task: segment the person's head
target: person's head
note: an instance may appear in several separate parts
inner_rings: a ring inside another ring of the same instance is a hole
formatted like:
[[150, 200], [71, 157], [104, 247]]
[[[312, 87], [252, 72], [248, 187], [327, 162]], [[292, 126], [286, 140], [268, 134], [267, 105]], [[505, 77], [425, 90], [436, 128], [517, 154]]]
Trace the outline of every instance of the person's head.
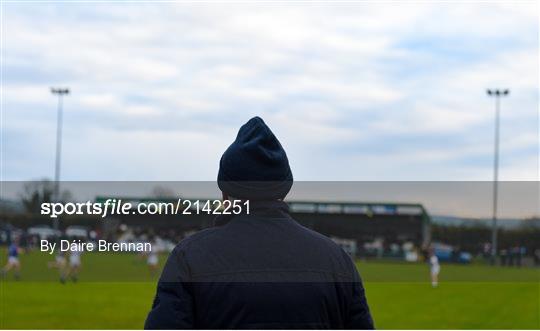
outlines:
[[278, 140], [269, 128], [260, 117], [254, 117], [241, 127], [234, 142], [230, 145], [221, 158], [218, 175], [218, 185], [223, 194], [224, 199], [231, 198], [249, 200], [283, 200], [292, 187], [293, 178], [286, 153]]

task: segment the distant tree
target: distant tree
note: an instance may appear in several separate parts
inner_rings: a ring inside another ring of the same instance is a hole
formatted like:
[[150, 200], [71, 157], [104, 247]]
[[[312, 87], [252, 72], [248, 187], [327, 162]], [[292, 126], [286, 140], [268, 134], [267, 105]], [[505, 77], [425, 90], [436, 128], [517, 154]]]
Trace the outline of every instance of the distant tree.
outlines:
[[[40, 180], [32, 181], [25, 183], [23, 188], [23, 192], [19, 195], [22, 203], [26, 211], [30, 213], [39, 213], [41, 209], [41, 204], [48, 202], [53, 202], [54, 196], [55, 183], [48, 179], [42, 179]], [[71, 200], [71, 192], [65, 190], [60, 193], [59, 202], [65, 202]]]
[[525, 230], [538, 229], [540, 229], [540, 217], [536, 216], [537, 217], [533, 217], [522, 220], [521, 224], [521, 228]]
[[176, 197], [176, 193], [171, 189], [167, 187], [161, 186], [155, 186], [152, 191], [152, 195], [153, 197], [161, 199], [166, 198], [172, 198]]

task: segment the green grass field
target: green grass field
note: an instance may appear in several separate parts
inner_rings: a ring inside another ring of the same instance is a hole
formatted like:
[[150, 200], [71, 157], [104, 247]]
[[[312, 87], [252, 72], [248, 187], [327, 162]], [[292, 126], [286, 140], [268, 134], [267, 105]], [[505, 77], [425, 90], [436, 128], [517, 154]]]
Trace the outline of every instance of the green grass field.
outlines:
[[[388, 329], [540, 329], [540, 269], [494, 267], [478, 265], [461, 266], [455, 265], [442, 265], [440, 286], [434, 289], [430, 286], [428, 268], [423, 264], [358, 262], [358, 267], [364, 280], [368, 299], [377, 328]], [[144, 261], [131, 254], [83, 254], [83, 269], [78, 283], [59, 284], [57, 271], [47, 269], [47, 262], [53, 260], [51, 256], [35, 252], [21, 256], [23, 268], [21, 281], [15, 281], [11, 274], [0, 283], [0, 329], [141, 329], [154, 294], [157, 276], [151, 276]], [[6, 259], [2, 250], [2, 260]]]

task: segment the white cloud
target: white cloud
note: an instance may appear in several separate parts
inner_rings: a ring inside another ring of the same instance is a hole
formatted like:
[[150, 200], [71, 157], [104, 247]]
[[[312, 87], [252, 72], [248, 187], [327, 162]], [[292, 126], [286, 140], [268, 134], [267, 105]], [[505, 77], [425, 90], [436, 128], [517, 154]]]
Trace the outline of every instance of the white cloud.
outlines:
[[[214, 179], [219, 155], [233, 139], [238, 126], [256, 114], [264, 117], [287, 148], [298, 179], [385, 180], [490, 180], [491, 169], [493, 103], [485, 94], [486, 87], [510, 87], [512, 92], [503, 105], [501, 153], [509, 162], [502, 164], [501, 174], [508, 180], [538, 179], [538, 148], [538, 52], [536, 4], [485, 3], [477, 4], [418, 3], [296, 4], [69, 4], [5, 4], [4, 126], [7, 133], [4, 178], [26, 179], [51, 172], [44, 144], [54, 142], [55, 100], [48, 91], [50, 85], [69, 85], [74, 93], [66, 98], [66, 137], [65, 172], [67, 179], [161, 179], [165, 180]], [[128, 145], [148, 154], [145, 158], [115, 154], [117, 149]], [[16, 152], [23, 143], [9, 138], [25, 136], [25, 153]], [[183, 152], [166, 157], [177, 148]], [[94, 162], [105, 165], [96, 169]]]

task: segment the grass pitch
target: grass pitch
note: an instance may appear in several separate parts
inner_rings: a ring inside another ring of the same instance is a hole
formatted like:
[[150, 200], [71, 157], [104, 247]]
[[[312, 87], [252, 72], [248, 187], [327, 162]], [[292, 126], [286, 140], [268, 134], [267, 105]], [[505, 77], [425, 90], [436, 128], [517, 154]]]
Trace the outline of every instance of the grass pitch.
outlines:
[[[478, 265], [463, 266], [442, 264], [441, 283], [438, 288], [432, 288], [429, 282], [429, 270], [425, 264], [358, 262], [358, 267], [364, 280], [368, 299], [377, 328], [388, 329], [501, 329], [540, 329], [540, 269], [494, 267]], [[144, 261], [133, 254], [107, 254], [99, 253], [82, 255], [83, 267], [79, 282], [62, 285], [58, 281], [58, 272], [47, 269], [47, 262], [53, 260], [52, 256], [34, 252], [22, 256], [22, 279], [15, 282], [11, 274], [0, 283], [0, 329], [141, 329], [152, 301], [157, 275], [151, 276]], [[5, 262], [5, 252], [1, 251], [3, 262]]]

